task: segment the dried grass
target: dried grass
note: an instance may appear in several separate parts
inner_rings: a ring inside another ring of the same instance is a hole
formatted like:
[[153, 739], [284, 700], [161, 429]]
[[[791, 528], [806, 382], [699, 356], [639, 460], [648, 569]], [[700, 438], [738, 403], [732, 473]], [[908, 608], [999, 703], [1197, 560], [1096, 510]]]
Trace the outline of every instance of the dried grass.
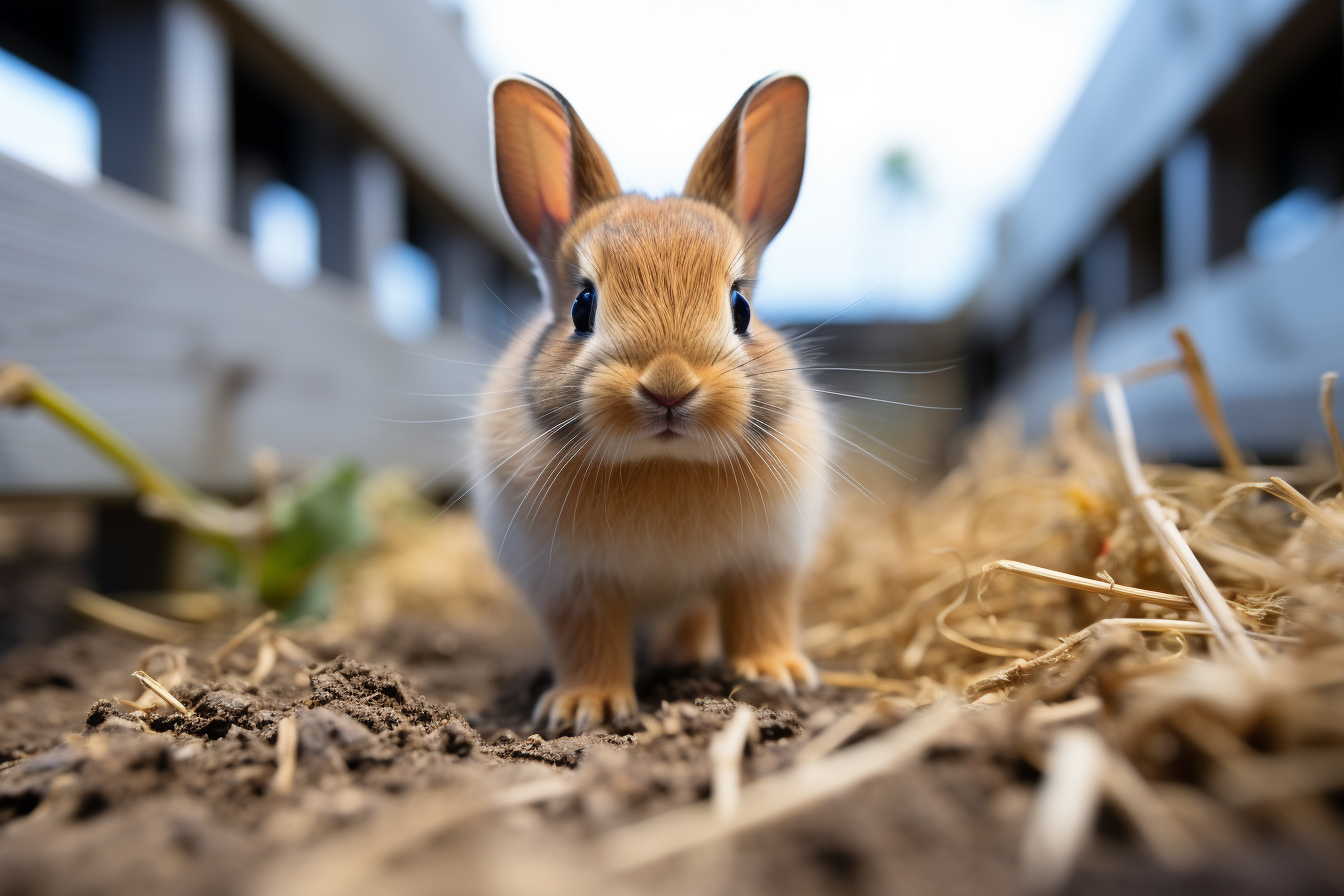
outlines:
[[141, 610], [84, 588], [76, 588], [71, 590], [68, 600], [71, 609], [84, 616], [112, 628], [150, 641], [175, 643], [185, 640], [195, 633], [195, 629], [191, 626]]
[[145, 672], [137, 670], [131, 674], [150, 691], [171, 708], [184, 716], [190, 716], [194, 713], [173, 696], [166, 687]]
[[[1206, 815], [1246, 813], [1326, 857], [1344, 843], [1325, 797], [1344, 788], [1344, 499], [1304, 468], [1255, 483], [1223, 416], [1220, 402], [1188, 333], [1174, 334], [1181, 356], [1123, 376], [1096, 376], [1087, 368], [1085, 327], [1076, 346], [1079, 400], [1057, 410], [1047, 442], [1027, 447], [1003, 420], [985, 426], [970, 447], [967, 460], [926, 495], [846, 505], [809, 578], [805, 644], [832, 669], [822, 679], [934, 699], [941, 693], [987, 702], [1007, 698], [1024, 757], [1047, 771], [1024, 847], [1024, 880], [1038, 891], [1058, 887], [1089, 837], [1097, 798], [1112, 802], [1162, 863], [1179, 868], [1195, 864], [1240, 824], [1189, 825], [1190, 804]], [[1170, 465], [1140, 466], [1123, 391], [1125, 382], [1178, 371], [1187, 375], [1196, 406], [1223, 458], [1224, 472]], [[1322, 378], [1322, 419], [1342, 473], [1344, 461], [1332, 408], [1334, 375]], [[1067, 739], [1037, 711], [1057, 705], [1071, 725]], [[1089, 411], [1094, 393], [1101, 393], [1111, 431], [1095, 423]]]
[[248, 641], [260, 633], [276, 620], [279, 614], [274, 610], [267, 610], [257, 617], [251, 620], [209, 656], [210, 665], [217, 670], [222, 668], [223, 663]]
[[277, 723], [276, 734], [276, 770], [269, 784], [270, 791], [281, 796], [290, 794], [293, 790], [297, 768], [298, 746], [298, 732], [297, 723], [293, 714], [283, 718]]
[[599, 845], [612, 871], [627, 871], [724, 840], [732, 836], [790, 816], [815, 803], [840, 795], [871, 779], [891, 773], [919, 759], [956, 721], [961, 713], [950, 700], [860, 744], [749, 783], [742, 788], [736, 810], [727, 818], [705, 803], [692, 803], [616, 829], [604, 836]]

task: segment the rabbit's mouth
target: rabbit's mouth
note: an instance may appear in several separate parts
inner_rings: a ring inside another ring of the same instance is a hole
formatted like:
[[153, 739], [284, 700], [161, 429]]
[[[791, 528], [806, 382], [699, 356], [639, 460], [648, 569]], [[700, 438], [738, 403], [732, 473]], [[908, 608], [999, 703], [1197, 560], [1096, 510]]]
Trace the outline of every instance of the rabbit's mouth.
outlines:
[[653, 434], [653, 438], [662, 441], [672, 441], [683, 437], [687, 434], [682, 430], [684, 423], [674, 408], [667, 408], [661, 422], [662, 428]]
[[696, 428], [685, 411], [679, 408], [669, 407], [654, 421], [646, 438], [648, 442], [660, 447], [667, 446], [679, 454], [683, 447], [695, 442]]
[[644, 406], [652, 411], [650, 422], [653, 430], [650, 436], [659, 441], [671, 441], [687, 436], [692, 414], [688, 405], [698, 398], [698, 389], [693, 388], [671, 398], [653, 392], [642, 386], [640, 390]]

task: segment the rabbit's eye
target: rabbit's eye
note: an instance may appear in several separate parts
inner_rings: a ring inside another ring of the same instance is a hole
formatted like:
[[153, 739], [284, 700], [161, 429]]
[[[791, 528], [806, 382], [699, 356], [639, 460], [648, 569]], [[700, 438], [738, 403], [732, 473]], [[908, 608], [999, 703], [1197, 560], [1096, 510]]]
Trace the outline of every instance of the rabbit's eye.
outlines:
[[595, 305], [596, 301], [595, 290], [592, 285], [588, 285], [583, 288], [574, 301], [571, 314], [576, 333], [592, 333], [595, 315]]
[[751, 311], [748, 302], [739, 290], [733, 289], [731, 296], [731, 302], [734, 330], [736, 335], [745, 335], [751, 318]]

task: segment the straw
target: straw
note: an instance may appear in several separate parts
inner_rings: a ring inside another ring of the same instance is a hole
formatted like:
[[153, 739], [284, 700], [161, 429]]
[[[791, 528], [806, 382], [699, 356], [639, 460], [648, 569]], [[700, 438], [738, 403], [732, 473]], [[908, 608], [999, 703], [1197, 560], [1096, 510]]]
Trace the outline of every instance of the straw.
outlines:
[[278, 615], [275, 610], [267, 610], [244, 626], [210, 656], [210, 662], [216, 669], [220, 668], [224, 660], [233, 654], [242, 645], [276, 619]]
[[674, 809], [614, 830], [603, 837], [599, 845], [610, 869], [620, 872], [644, 866], [786, 817], [817, 801], [837, 796], [871, 779], [891, 773], [918, 759], [950, 726], [959, 716], [954, 703], [945, 703], [923, 712], [892, 730], [811, 763], [795, 766], [743, 787], [738, 811], [729, 819], [720, 818], [708, 803], [698, 803]]
[[1063, 887], [1090, 837], [1099, 803], [1102, 779], [1107, 763], [1107, 747], [1098, 734], [1090, 728], [1071, 726], [1057, 732], [1051, 744], [1044, 780], [1040, 786], [1028, 820], [1022, 843], [1022, 876], [1026, 891], [1037, 893], [1052, 893]]
[[1344, 483], [1344, 443], [1335, 419], [1333, 403], [1335, 386], [1340, 374], [1336, 372], [1328, 372], [1322, 375], [1319, 398], [1321, 416], [1331, 444], [1338, 478]]
[[1129, 410], [1119, 380], [1113, 376], [1102, 377], [1103, 395], [1112, 426], [1116, 447], [1129, 488], [1149, 528], [1158, 539], [1168, 562], [1180, 579], [1219, 642], [1231, 656], [1253, 668], [1263, 668], [1260, 656], [1251, 644], [1241, 624], [1196, 558], [1169, 515], [1158, 502], [1140, 467]]
[[715, 816], [721, 821], [729, 821], [737, 812], [740, 801], [742, 756], [749, 736], [755, 726], [755, 709], [746, 705], [739, 705], [727, 724], [716, 735], [708, 748], [712, 769], [712, 800]]
[[161, 684], [145, 672], [137, 670], [131, 674], [148, 689], [156, 695], [172, 708], [184, 716], [191, 716], [195, 713], [186, 707]]

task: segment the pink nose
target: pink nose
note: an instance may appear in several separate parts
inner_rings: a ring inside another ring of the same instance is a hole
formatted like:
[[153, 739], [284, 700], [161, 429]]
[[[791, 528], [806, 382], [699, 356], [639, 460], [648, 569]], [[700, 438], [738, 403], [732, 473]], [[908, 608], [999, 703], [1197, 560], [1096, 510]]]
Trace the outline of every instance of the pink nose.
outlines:
[[676, 406], [694, 391], [694, 387], [690, 389], [683, 391], [679, 394], [666, 394], [649, 388], [646, 386], [642, 388], [644, 394], [664, 407], [670, 408]]
[[647, 398], [658, 403], [663, 408], [675, 407], [695, 391], [701, 381], [694, 370], [684, 358], [674, 353], [664, 353], [653, 359], [644, 370], [639, 379], [639, 385], [642, 392]]

